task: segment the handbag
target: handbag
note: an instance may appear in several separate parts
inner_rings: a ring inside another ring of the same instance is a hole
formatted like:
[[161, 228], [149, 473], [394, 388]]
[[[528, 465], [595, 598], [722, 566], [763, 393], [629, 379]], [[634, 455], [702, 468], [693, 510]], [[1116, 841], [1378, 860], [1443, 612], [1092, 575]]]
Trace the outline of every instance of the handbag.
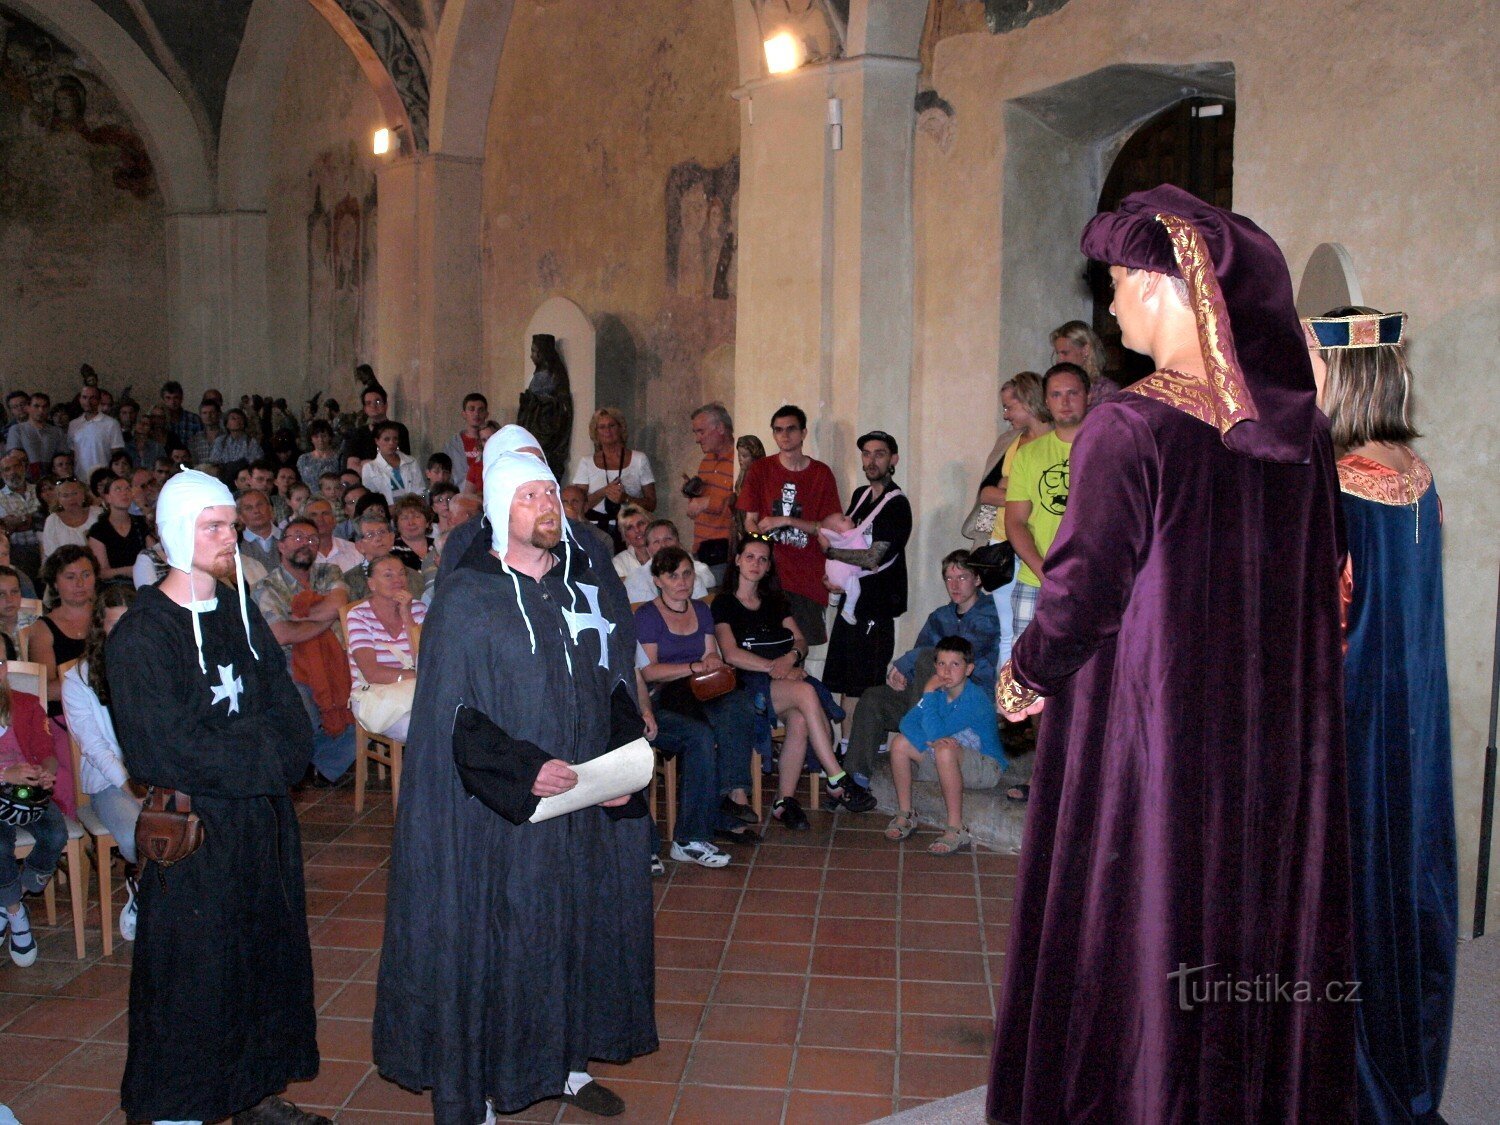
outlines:
[[135, 834], [137, 854], [141, 861], [153, 861], [165, 868], [190, 857], [204, 842], [204, 829], [200, 818], [192, 809], [190, 796], [170, 788], [151, 786], [147, 791], [136, 825]]
[[982, 589], [989, 594], [1011, 582], [1015, 575], [1015, 550], [1009, 542], [1004, 541], [996, 543], [990, 543], [970, 553], [968, 562], [970, 566], [979, 572]]
[[694, 698], [701, 702], [711, 701], [727, 694], [737, 688], [737, 678], [733, 668], [723, 664], [719, 669], [690, 676], [688, 683]]
[[972, 540], [988, 540], [992, 534], [998, 511], [998, 506], [981, 503], [976, 503], [964, 521], [961, 528], [961, 538]]
[[28, 783], [0, 783], [0, 822], [15, 827], [24, 827], [36, 822], [43, 814], [52, 796], [52, 789]]
[[379, 736], [391, 728], [402, 718], [410, 715], [413, 708], [417, 677], [412, 676], [404, 680], [383, 684], [368, 684], [356, 689], [351, 695], [350, 706], [361, 726], [367, 731]]

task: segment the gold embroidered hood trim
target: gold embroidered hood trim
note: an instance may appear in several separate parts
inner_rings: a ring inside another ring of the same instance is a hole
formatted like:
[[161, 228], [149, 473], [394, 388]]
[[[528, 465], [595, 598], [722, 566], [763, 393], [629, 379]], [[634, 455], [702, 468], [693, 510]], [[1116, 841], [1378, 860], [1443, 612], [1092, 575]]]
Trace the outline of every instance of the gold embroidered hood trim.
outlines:
[[1413, 453], [1413, 464], [1408, 472], [1400, 472], [1365, 457], [1348, 455], [1338, 460], [1337, 467], [1341, 491], [1359, 498], [1390, 506], [1409, 506], [1415, 504], [1432, 486], [1433, 478], [1430, 468]]
[[1238, 422], [1260, 418], [1235, 352], [1229, 315], [1208, 249], [1195, 226], [1176, 215], [1156, 214], [1171, 239], [1174, 255], [1187, 286], [1206, 369], [1206, 380], [1161, 369], [1129, 389], [1173, 407], [1215, 427], [1223, 436]]

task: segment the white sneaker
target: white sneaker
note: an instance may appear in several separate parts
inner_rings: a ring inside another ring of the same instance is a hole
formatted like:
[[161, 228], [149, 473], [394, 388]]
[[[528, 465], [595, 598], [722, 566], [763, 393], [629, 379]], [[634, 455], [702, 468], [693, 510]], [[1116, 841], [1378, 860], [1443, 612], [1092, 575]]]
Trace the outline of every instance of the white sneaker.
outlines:
[[18, 914], [8, 914], [6, 921], [10, 936], [10, 952], [13, 962], [20, 967], [28, 967], [36, 961], [38, 954], [38, 947], [34, 936], [31, 932], [28, 913], [23, 903]]
[[137, 902], [137, 888], [135, 880], [126, 878], [127, 901], [119, 916], [119, 931], [123, 940], [132, 943], [136, 935], [138, 907]]
[[671, 847], [670, 856], [674, 861], [695, 863], [708, 868], [722, 868], [730, 862], [730, 856], [707, 841], [695, 841], [685, 845], [674, 842]]

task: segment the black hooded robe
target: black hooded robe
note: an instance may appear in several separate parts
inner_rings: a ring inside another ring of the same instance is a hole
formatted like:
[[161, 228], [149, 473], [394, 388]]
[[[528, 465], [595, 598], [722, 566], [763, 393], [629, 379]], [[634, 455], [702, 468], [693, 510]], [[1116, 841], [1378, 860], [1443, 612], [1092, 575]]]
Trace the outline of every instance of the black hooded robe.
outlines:
[[319, 1070], [299, 825], [288, 793], [309, 763], [314, 735], [273, 634], [253, 604], [246, 606], [258, 661], [250, 652], [236, 598], [221, 585], [216, 608], [200, 615], [205, 672], [200, 670], [190, 613], [155, 587], [145, 587], [109, 637], [106, 656], [112, 715], [131, 779], [188, 793], [205, 828], [204, 844], [191, 856], [167, 869], [147, 862], [142, 866], [130, 989], [128, 1054], [122, 1087], [122, 1107], [131, 1120], [216, 1120], [248, 1108]]
[[[561, 1093], [567, 1074], [594, 1059], [625, 1061], [656, 1049], [652, 899], [648, 863], [650, 826], [639, 794], [623, 809], [588, 808], [538, 824], [512, 823], [467, 791], [455, 763], [454, 725], [461, 706], [474, 709], [499, 728], [500, 756], [514, 751], [514, 795], [522, 805], [542, 760], [580, 762], [600, 755], [625, 736], [618, 721], [622, 698], [633, 695], [635, 636], [627, 599], [606, 555], [564, 543], [557, 563], [541, 581], [505, 573], [489, 552], [488, 522], [475, 520], [476, 530], [454, 541], [428, 617], [392, 853], [386, 924], [373, 1028], [374, 1059], [382, 1075], [412, 1090], [431, 1088], [436, 1125], [474, 1125], [484, 1119], [486, 1100], [505, 1113]], [[589, 614], [591, 589], [614, 628], [606, 640], [593, 626], [572, 631], [563, 610]]]

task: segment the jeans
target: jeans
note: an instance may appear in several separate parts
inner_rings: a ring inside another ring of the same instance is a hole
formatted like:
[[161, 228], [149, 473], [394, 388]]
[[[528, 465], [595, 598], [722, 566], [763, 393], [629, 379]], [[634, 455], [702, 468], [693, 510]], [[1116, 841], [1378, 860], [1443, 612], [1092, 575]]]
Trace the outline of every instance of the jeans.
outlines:
[[90, 803], [96, 814], [114, 838], [125, 863], [136, 863], [135, 829], [142, 803], [130, 793], [118, 786], [112, 785], [90, 796]]
[[994, 602], [999, 622], [1000, 632], [998, 655], [995, 665], [997, 671], [1008, 660], [1017, 632], [1014, 626], [1014, 613], [1012, 603], [1013, 590], [1016, 581], [1013, 577], [1011, 582], [994, 590], [991, 595]]
[[353, 764], [356, 752], [354, 727], [352, 723], [339, 736], [330, 736], [325, 731], [310, 687], [300, 682], [296, 684], [313, 727], [315, 737], [311, 764], [325, 780], [333, 781], [339, 779]]
[[24, 893], [38, 893], [54, 872], [69, 838], [63, 815], [55, 803], [48, 801], [42, 816], [27, 827], [35, 842], [33, 849], [24, 860], [13, 859], [18, 828], [0, 822], [0, 907], [20, 902]]
[[732, 827], [737, 822], [720, 811], [721, 798], [735, 788], [747, 787], [753, 713], [745, 694], [737, 691], [702, 705], [708, 723], [664, 708], [657, 709], [658, 743], [666, 753], [676, 753], [682, 790], [674, 836], [677, 843], [710, 841], [716, 829]]

